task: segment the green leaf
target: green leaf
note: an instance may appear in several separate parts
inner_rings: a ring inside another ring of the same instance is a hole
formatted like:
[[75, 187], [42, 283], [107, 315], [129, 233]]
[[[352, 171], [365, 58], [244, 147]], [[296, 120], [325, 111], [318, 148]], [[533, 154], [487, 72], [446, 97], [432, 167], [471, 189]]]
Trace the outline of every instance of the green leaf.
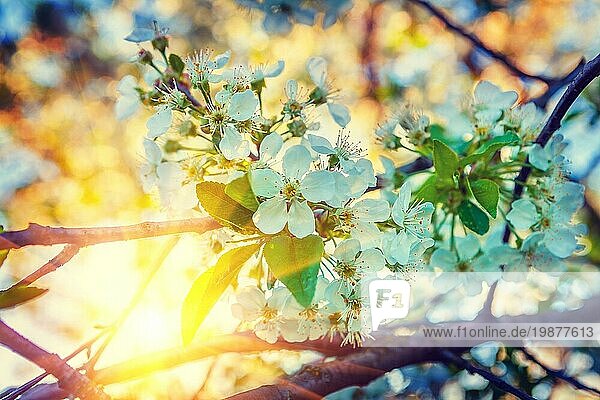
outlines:
[[487, 160], [491, 159], [494, 154], [504, 146], [517, 144], [520, 140], [518, 136], [514, 134], [507, 134], [495, 137], [486, 143], [476, 151], [472, 154], [464, 158], [460, 162], [460, 166], [464, 167], [465, 166], [473, 163], [480, 160]]
[[481, 235], [485, 234], [489, 229], [489, 219], [487, 215], [479, 208], [475, 204], [468, 200], [463, 200], [458, 208], [458, 214], [461, 220], [466, 227], [477, 233]]
[[[0, 250], [0, 267], [2, 266], [8, 255], [9, 251], [10, 250]], [[4, 228], [1, 224], [0, 227], [0, 233], [4, 232]]]
[[175, 54], [170, 54], [168, 60], [169, 58], [169, 63], [173, 69], [177, 74], [181, 74], [183, 70], [185, 65], [181, 59], [180, 57]]
[[324, 245], [322, 239], [316, 235], [311, 235], [301, 239], [293, 237], [283, 236], [276, 237], [266, 244], [264, 250], [264, 256], [270, 269], [276, 278], [280, 280], [290, 291], [301, 306], [309, 306], [314, 296], [320, 262], [324, 249]]
[[35, 287], [27, 286], [17, 286], [4, 290], [0, 291], [0, 309], [11, 308], [29, 301], [42, 295], [48, 291], [47, 289], [43, 289]]
[[439, 197], [439, 192], [436, 186], [437, 177], [434, 175], [429, 177], [414, 194], [415, 199], [421, 199], [427, 202], [431, 202], [435, 205], [438, 201]]
[[459, 160], [457, 154], [452, 149], [442, 142], [438, 140], [433, 140], [434, 145], [433, 158], [436, 175], [443, 181], [453, 182], [453, 177], [459, 165]]
[[252, 221], [253, 212], [237, 202], [225, 193], [225, 185], [220, 183], [204, 181], [197, 185], [197, 194], [200, 204], [205, 211], [222, 224], [230, 227], [242, 233], [256, 233], [257, 230]]
[[193, 284], [182, 304], [181, 325], [183, 342], [186, 345], [190, 343], [195, 335], [199, 327], [222, 294], [238, 275], [241, 268], [248, 259], [260, 249], [260, 243], [250, 245], [236, 248], [223, 254], [219, 259], [216, 264], [200, 275]]
[[494, 182], [488, 179], [480, 179], [469, 184], [473, 195], [479, 204], [495, 219], [497, 215], [497, 209], [499, 198], [499, 186]]
[[259, 204], [253, 192], [248, 178], [248, 174], [243, 174], [245, 175], [232, 181], [226, 185], [225, 189], [225, 193], [234, 200], [246, 208], [254, 212], [258, 209]]

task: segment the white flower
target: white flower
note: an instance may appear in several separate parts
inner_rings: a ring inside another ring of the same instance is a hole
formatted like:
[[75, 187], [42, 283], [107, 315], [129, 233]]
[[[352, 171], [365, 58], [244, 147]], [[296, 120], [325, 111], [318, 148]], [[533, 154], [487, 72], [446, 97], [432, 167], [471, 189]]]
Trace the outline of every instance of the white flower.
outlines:
[[148, 139], [154, 139], [162, 135], [168, 131], [172, 124], [173, 118], [172, 111], [169, 107], [165, 106], [159, 107], [154, 115], [147, 120], [146, 126], [148, 130], [147, 135]]
[[529, 162], [536, 168], [543, 171], [547, 171], [552, 165], [559, 165], [565, 161], [565, 158], [562, 154], [563, 150], [566, 148], [567, 144], [563, 142], [563, 136], [559, 134], [554, 136], [553, 136], [549, 143], [544, 147], [536, 143], [531, 148], [529, 154]]
[[270, 65], [262, 65], [255, 67], [252, 73], [252, 78], [254, 82], [264, 81], [265, 78], [271, 78], [279, 76], [282, 72], [285, 66], [285, 62], [283, 60], [279, 60], [277, 63]]
[[298, 341], [315, 340], [325, 335], [329, 329], [328, 319], [327, 315], [323, 313], [323, 309], [322, 304], [324, 300], [325, 291], [329, 283], [323, 276], [318, 276], [314, 295], [310, 304], [306, 307], [302, 306], [291, 296], [284, 306], [282, 313], [287, 319], [298, 321]]
[[233, 94], [229, 100], [229, 105], [227, 109], [227, 115], [230, 119], [222, 125], [223, 136], [219, 144], [219, 148], [226, 159], [231, 160], [247, 157], [250, 153], [250, 141], [239, 131], [234, 123], [247, 121], [251, 119], [255, 114], [259, 102], [252, 90], [248, 89], [243, 92]]
[[232, 305], [232, 312], [235, 317], [243, 321], [254, 322], [254, 331], [257, 336], [269, 343], [275, 343], [281, 334], [287, 341], [298, 341], [297, 324], [292, 321], [286, 320], [282, 312], [291, 295], [287, 289], [283, 287], [275, 288], [268, 299], [265, 298], [265, 294], [255, 286], [249, 286], [242, 289], [237, 293], [236, 297], [238, 302]]
[[141, 166], [141, 176], [142, 186], [145, 193], [149, 193], [153, 187], [157, 185], [158, 181], [157, 169], [162, 160], [162, 152], [159, 146], [154, 141], [144, 138], [143, 145], [145, 152], [146, 163]]
[[297, 145], [288, 149], [283, 158], [283, 175], [271, 169], [256, 169], [251, 171], [250, 180], [253, 191], [257, 196], [268, 199], [261, 203], [253, 216], [253, 220], [257, 228], [267, 234], [274, 234], [279, 232], [287, 225], [290, 232], [295, 236], [301, 238], [307, 236], [315, 230], [315, 222], [313, 213], [307, 202], [315, 202], [325, 201], [331, 197], [331, 189], [334, 184], [334, 179], [329, 171], [309, 171], [311, 160], [310, 152], [303, 146]]
[[[434, 280], [434, 286], [439, 290], [445, 293], [452, 289], [456, 288], [463, 287], [467, 295], [472, 296], [479, 294], [482, 290], [482, 282], [485, 281], [489, 284], [496, 280], [500, 277], [500, 273], [494, 265], [480, 263], [476, 263], [475, 257], [477, 256], [480, 250], [478, 239], [474, 235], [470, 234], [463, 238], [460, 237], [456, 238], [456, 252], [452, 252], [446, 249], [441, 248], [434, 250], [429, 263], [433, 267], [439, 268], [444, 272]], [[496, 274], [491, 272], [499, 272]]]
[[586, 225], [572, 225], [571, 221], [574, 213], [583, 205], [583, 186], [572, 182], [568, 182], [561, 185], [555, 192], [555, 201], [549, 203], [543, 202], [539, 208], [531, 201], [527, 199], [521, 199], [514, 202], [511, 210], [507, 215], [507, 219], [516, 228], [522, 230], [533, 227], [544, 235], [540, 241], [551, 253], [558, 257], [563, 258], [569, 257], [579, 246], [576, 238], [586, 233]]
[[386, 221], [390, 215], [390, 208], [388, 203], [384, 200], [368, 199], [363, 199], [348, 207], [344, 207], [336, 212], [338, 223], [337, 228], [350, 234], [351, 238], [357, 239], [360, 243], [363, 250], [378, 246], [381, 238], [381, 232], [375, 223]]
[[429, 247], [429, 241], [423, 243], [423, 239], [428, 238], [430, 234], [429, 227], [434, 208], [432, 203], [419, 201], [411, 205], [411, 190], [409, 182], [405, 182], [401, 187], [398, 195], [391, 209], [391, 216], [393, 221], [398, 225], [398, 232], [390, 231], [386, 232], [382, 238], [382, 249], [386, 258], [390, 264], [410, 265], [417, 261], [417, 249], [421, 249], [423, 245], [427, 245], [424, 250]]
[[349, 239], [338, 244], [333, 254], [337, 261], [334, 267], [334, 270], [346, 284], [355, 285], [367, 274], [373, 274], [385, 267], [385, 259], [380, 250], [373, 248], [368, 248], [361, 251], [361, 243], [356, 239]]
[[214, 70], [223, 68], [228, 62], [231, 54], [230, 50], [218, 55], [213, 60], [211, 59], [213, 51], [209, 49], [206, 49], [196, 52], [191, 56], [186, 57], [185, 62], [189, 76], [193, 86], [196, 88], [200, 87], [203, 81], [218, 82], [220, 78], [218, 75], [213, 74]]
[[282, 136], [275, 132], [271, 132], [270, 134], [264, 137], [259, 147], [259, 159], [252, 164], [252, 168], [256, 169], [267, 168], [269, 164], [273, 162], [283, 146], [283, 141]]
[[513, 91], [502, 92], [500, 88], [487, 81], [480, 81], [475, 88], [474, 93], [474, 107], [475, 111], [474, 115], [478, 122], [484, 126], [490, 126], [501, 118], [503, 112], [507, 110], [514, 105], [518, 97], [517, 93]]
[[346, 106], [333, 102], [332, 95], [334, 92], [331, 87], [331, 85], [327, 80], [327, 63], [322, 57], [312, 57], [307, 62], [307, 70], [312, 81], [318, 87], [311, 94], [311, 98], [315, 103], [317, 105], [326, 103], [328, 107], [329, 112], [337, 124], [344, 127], [350, 122], [350, 116], [348, 108]]
[[409, 183], [405, 182], [401, 187], [399, 191], [398, 197], [394, 203], [391, 214], [392, 218], [397, 225], [403, 230], [417, 238], [422, 239], [430, 236], [429, 227], [434, 209], [433, 204], [429, 202], [418, 201], [412, 204], [410, 203], [412, 191]]
[[125, 75], [119, 82], [117, 86], [117, 91], [119, 95], [115, 104], [115, 112], [118, 120], [123, 120], [133, 115], [140, 107], [140, 100], [139, 95], [136, 89], [137, 85], [136, 79], [130, 75]]

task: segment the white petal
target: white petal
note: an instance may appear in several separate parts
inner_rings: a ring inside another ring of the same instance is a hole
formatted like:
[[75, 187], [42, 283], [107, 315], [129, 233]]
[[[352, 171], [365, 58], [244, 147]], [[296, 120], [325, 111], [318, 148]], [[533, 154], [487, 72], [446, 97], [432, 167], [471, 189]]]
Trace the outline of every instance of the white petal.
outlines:
[[252, 189], [255, 195], [269, 198], [274, 196], [279, 193], [283, 185], [283, 177], [275, 171], [270, 169], [256, 169], [249, 172], [249, 178]]
[[269, 234], [274, 234], [280, 232], [285, 227], [288, 218], [287, 211], [287, 205], [285, 199], [278, 197], [274, 197], [260, 204], [252, 218], [256, 227], [264, 233]]
[[291, 178], [300, 179], [309, 170], [312, 159], [308, 150], [304, 146], [296, 145], [289, 148], [286, 152], [283, 158], [283, 170], [286, 177]]
[[449, 271], [451, 272], [455, 271], [455, 267], [458, 260], [455, 254], [445, 249], [436, 249], [433, 253], [431, 257], [430, 262], [431, 266], [440, 268], [444, 271]]
[[158, 110], [153, 116], [148, 119], [146, 126], [148, 129], [147, 138], [153, 139], [162, 135], [170, 128], [172, 121], [172, 112], [169, 108], [163, 107]]
[[283, 141], [282, 136], [275, 132], [273, 132], [266, 136], [261, 142], [259, 151], [260, 153], [260, 160], [267, 161], [275, 158], [281, 149], [283, 145]]
[[228, 62], [231, 56], [231, 52], [232, 51], [228, 50], [227, 51], [223, 53], [218, 55], [215, 57], [213, 67], [216, 69], [220, 69], [224, 67]]
[[329, 200], [332, 196], [332, 191], [335, 181], [333, 177], [329, 171], [322, 170], [318, 171], [313, 171], [308, 173], [301, 181], [299, 189], [306, 200], [313, 202], [317, 202]]
[[323, 154], [333, 154], [334, 152], [333, 146], [331, 144], [327, 139], [321, 136], [308, 134], [306, 137], [312, 149], [318, 153]]
[[245, 121], [251, 118], [254, 114], [259, 104], [259, 102], [252, 90], [248, 89], [241, 93], [237, 93], [232, 96], [230, 104], [228, 111], [228, 115], [237, 121]]
[[344, 127], [349, 123], [351, 119], [349, 109], [344, 105], [336, 103], [328, 103], [328, 109], [330, 113], [334, 120], [339, 126]]
[[247, 157], [250, 153], [250, 145], [248, 141], [243, 139], [242, 135], [231, 125], [227, 125], [224, 130], [224, 135], [219, 144], [219, 148], [226, 159], [231, 160]]
[[333, 256], [337, 259], [341, 261], [347, 262], [351, 262], [355, 260], [356, 256], [361, 248], [360, 242], [356, 239], [347, 239], [338, 244], [334, 251]]
[[370, 222], [381, 222], [385, 221], [389, 218], [390, 214], [390, 207], [386, 200], [369, 199], [365, 199], [357, 202], [352, 208], [356, 213], [358, 217], [361, 221]]
[[143, 146], [145, 151], [145, 155], [147, 160], [150, 164], [157, 165], [161, 162], [162, 156], [162, 152], [159, 146], [153, 141], [148, 139], [144, 139]]
[[540, 217], [534, 204], [530, 201], [526, 199], [520, 199], [513, 202], [512, 208], [506, 217], [516, 229], [520, 229], [521, 230], [530, 228], [534, 224], [538, 221]]
[[363, 250], [367, 248], [376, 247], [380, 245], [381, 239], [381, 232], [374, 223], [358, 222], [355, 228], [351, 229], [350, 233], [352, 238], [358, 239], [361, 243], [361, 247]]
[[140, 100], [136, 96], [130, 95], [123, 95], [116, 100], [115, 107], [115, 112], [117, 120], [122, 120], [126, 119], [131, 116], [139, 109], [140, 105]]
[[290, 206], [288, 221], [288, 230], [295, 236], [299, 238], [303, 238], [313, 233], [315, 229], [315, 223], [313, 211], [311, 210], [306, 201], [300, 202], [295, 199], [293, 199]]
[[370, 272], [376, 272], [384, 268], [385, 264], [385, 259], [383, 255], [379, 249], [371, 248], [363, 251], [357, 260], [357, 265], [361, 268]]
[[456, 237], [456, 249], [458, 254], [461, 261], [467, 261], [473, 258], [479, 251], [480, 247], [478, 239], [474, 235], [470, 234], [465, 237]]
[[283, 70], [285, 66], [285, 62], [282, 60], [280, 60], [276, 63], [271, 65], [265, 69], [263, 73], [264, 77], [275, 77], [280, 75]]
[[307, 70], [311, 79], [315, 84], [316, 86], [321, 87], [325, 86], [327, 73], [327, 62], [321, 57], [311, 57], [307, 62]]
[[292, 100], [295, 100], [297, 96], [298, 89], [298, 85], [296, 80], [288, 80], [286, 83], [285, 89], [284, 90], [287, 97]]

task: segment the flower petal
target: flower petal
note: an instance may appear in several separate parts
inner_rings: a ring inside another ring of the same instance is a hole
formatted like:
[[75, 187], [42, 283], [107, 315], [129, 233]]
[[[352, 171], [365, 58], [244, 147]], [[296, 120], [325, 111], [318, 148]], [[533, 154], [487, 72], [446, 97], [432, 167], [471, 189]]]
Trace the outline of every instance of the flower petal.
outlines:
[[151, 139], [157, 138], [165, 133], [170, 128], [172, 121], [172, 112], [169, 108], [165, 107], [161, 107], [153, 116], [148, 119], [146, 126], [148, 129], [147, 137]]
[[289, 148], [284, 155], [282, 163], [283, 165], [283, 170], [286, 177], [291, 178], [299, 179], [308, 172], [312, 159], [308, 150], [304, 146], [296, 145]]
[[274, 234], [280, 232], [285, 227], [288, 217], [286, 200], [279, 197], [274, 197], [260, 204], [253, 216], [252, 219], [257, 228], [264, 233], [269, 234]]
[[219, 144], [219, 148], [226, 159], [231, 160], [247, 157], [250, 153], [250, 145], [249, 141], [243, 139], [242, 135], [231, 125], [227, 125], [224, 129], [224, 134]]
[[318, 171], [311, 171], [303, 178], [300, 184], [299, 189], [306, 200], [313, 202], [317, 202], [329, 200], [332, 196], [332, 189], [335, 184], [334, 178], [329, 171], [322, 170]]
[[249, 178], [252, 190], [256, 196], [271, 198], [279, 193], [283, 185], [283, 177], [277, 172], [271, 169], [257, 169], [249, 171]]
[[349, 263], [354, 261], [356, 257], [361, 248], [360, 242], [355, 239], [347, 239], [338, 244], [334, 251], [333, 256], [337, 259], [341, 261]]
[[260, 160], [267, 161], [275, 158], [281, 149], [283, 145], [283, 141], [282, 136], [275, 132], [273, 132], [266, 136], [261, 142], [259, 151], [260, 153]]
[[538, 221], [540, 217], [538, 213], [535, 205], [530, 201], [526, 199], [520, 199], [513, 202], [512, 208], [506, 217], [516, 229], [524, 230], [529, 228]]
[[343, 127], [347, 126], [351, 119], [349, 109], [344, 105], [337, 103], [329, 103], [327, 104], [329, 112], [334, 120], [339, 126]]
[[259, 102], [252, 90], [248, 89], [241, 93], [237, 93], [232, 96], [228, 111], [228, 115], [232, 117], [235, 121], [245, 121], [251, 118], [254, 114], [259, 104]]
[[306, 68], [312, 81], [319, 87], [324, 87], [326, 82], [327, 72], [327, 64], [326, 60], [321, 57], [311, 57], [307, 62]]
[[390, 207], [388, 202], [384, 200], [370, 199], [365, 199], [357, 202], [352, 208], [356, 215], [361, 221], [370, 222], [381, 222], [385, 221], [389, 218], [390, 214]]
[[293, 199], [290, 206], [288, 221], [288, 231], [298, 238], [303, 238], [313, 233], [315, 229], [315, 221], [313, 212], [308, 205], [306, 201], [303, 202]]

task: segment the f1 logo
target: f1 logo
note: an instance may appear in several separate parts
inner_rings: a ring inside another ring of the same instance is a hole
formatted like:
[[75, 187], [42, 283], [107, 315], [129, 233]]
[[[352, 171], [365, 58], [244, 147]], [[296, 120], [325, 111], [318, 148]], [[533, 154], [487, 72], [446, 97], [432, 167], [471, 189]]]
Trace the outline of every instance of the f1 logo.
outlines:
[[368, 289], [371, 308], [371, 313], [372, 331], [376, 331], [382, 321], [389, 319], [401, 319], [406, 317], [409, 311], [410, 291], [410, 286], [408, 282], [403, 280], [374, 280], [369, 283]]

